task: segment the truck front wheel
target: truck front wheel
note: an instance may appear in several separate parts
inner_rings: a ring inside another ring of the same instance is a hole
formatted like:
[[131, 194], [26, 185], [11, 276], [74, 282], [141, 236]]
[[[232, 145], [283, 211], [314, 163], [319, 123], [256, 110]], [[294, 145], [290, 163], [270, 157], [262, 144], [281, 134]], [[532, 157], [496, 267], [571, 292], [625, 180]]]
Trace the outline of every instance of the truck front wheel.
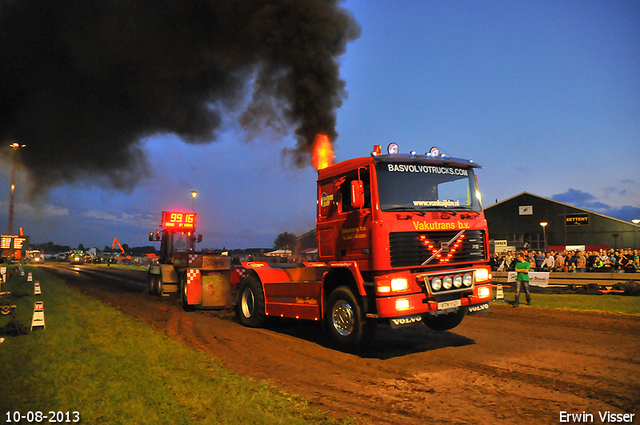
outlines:
[[465, 315], [466, 308], [458, 308], [458, 310], [454, 313], [445, 314], [436, 316], [428, 315], [425, 318], [424, 322], [426, 326], [433, 330], [438, 331], [444, 331], [452, 329], [459, 325], [462, 321]]
[[263, 327], [265, 322], [265, 307], [264, 294], [259, 280], [254, 276], [247, 276], [240, 284], [238, 291], [239, 297], [236, 308], [236, 312], [239, 322], [243, 325], [249, 327]]
[[160, 296], [163, 296], [164, 294], [164, 283], [162, 277], [162, 272], [158, 277], [156, 281], [156, 294]]
[[148, 288], [149, 294], [156, 295], [157, 295], [157, 291], [159, 276], [151, 273], [149, 271], [148, 276]]
[[327, 306], [327, 313], [326, 318], [329, 331], [334, 340], [338, 342], [341, 346], [352, 347], [358, 345], [361, 341], [363, 337], [363, 323], [360, 306], [352, 292], [349, 288], [342, 286], [332, 291], [328, 299]]

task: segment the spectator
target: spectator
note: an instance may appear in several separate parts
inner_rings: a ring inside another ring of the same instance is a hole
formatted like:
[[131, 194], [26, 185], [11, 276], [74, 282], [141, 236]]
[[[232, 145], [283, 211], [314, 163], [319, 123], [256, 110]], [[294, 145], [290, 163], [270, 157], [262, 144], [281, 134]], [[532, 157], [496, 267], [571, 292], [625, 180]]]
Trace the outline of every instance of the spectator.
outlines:
[[500, 258], [499, 253], [492, 253], [490, 257], [490, 262], [491, 270], [497, 271], [498, 268], [500, 264]]
[[576, 272], [581, 273], [583, 273], [587, 271], [586, 264], [586, 259], [584, 254], [581, 250], [578, 254], [576, 262]]
[[609, 257], [608, 256], [606, 251], [602, 249], [601, 248], [599, 257], [605, 265]]
[[622, 251], [621, 264], [621, 269], [628, 273], [633, 272], [635, 272], [634, 262], [633, 257], [631, 253], [631, 250], [627, 250], [623, 249]]
[[538, 271], [541, 270], [542, 266], [543, 263], [545, 259], [545, 256], [540, 249], [534, 257], [535, 259], [535, 267]]
[[565, 270], [565, 258], [562, 253], [558, 252], [558, 253], [555, 259], [555, 271], [560, 272], [564, 272]]
[[573, 251], [569, 251], [568, 254], [568, 258], [566, 262], [566, 264], [567, 272], [571, 273], [575, 273], [576, 269], [577, 259]]
[[592, 268], [593, 271], [597, 272], [601, 271], [604, 266], [604, 262], [602, 260], [599, 256], [596, 256], [593, 263]]
[[508, 251], [504, 258], [504, 269], [505, 271], [509, 271], [513, 270], [514, 260], [512, 251]]
[[609, 259], [612, 269], [613, 272], [617, 272], [621, 270], [620, 262], [621, 256], [620, 258], [620, 253], [617, 251], [613, 251], [613, 252], [609, 257]]
[[597, 252], [595, 251], [587, 251], [586, 256], [586, 265], [587, 271], [592, 271], [596, 257], [597, 257]]
[[523, 253], [519, 252], [517, 255], [517, 262], [514, 270], [518, 273], [516, 279], [516, 291], [515, 298], [513, 306], [518, 308], [521, 288], [521, 285], [523, 285], [525, 290], [527, 305], [531, 305], [531, 298], [529, 288], [529, 277], [528, 275], [530, 267], [530, 263], [526, 261]]
[[547, 253], [547, 256], [543, 262], [542, 261], [541, 267], [543, 271], [552, 271], [555, 267], [555, 259], [553, 255], [553, 251]]

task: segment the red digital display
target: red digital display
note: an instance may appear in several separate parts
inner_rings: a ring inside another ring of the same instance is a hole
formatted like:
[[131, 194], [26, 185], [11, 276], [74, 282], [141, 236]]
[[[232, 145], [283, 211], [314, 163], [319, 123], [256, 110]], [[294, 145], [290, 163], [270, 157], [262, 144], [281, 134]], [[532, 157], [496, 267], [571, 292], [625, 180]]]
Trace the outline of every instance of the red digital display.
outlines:
[[180, 212], [162, 211], [162, 219], [161, 226], [165, 228], [190, 229], [195, 229], [196, 225], [197, 213], [188, 213]]

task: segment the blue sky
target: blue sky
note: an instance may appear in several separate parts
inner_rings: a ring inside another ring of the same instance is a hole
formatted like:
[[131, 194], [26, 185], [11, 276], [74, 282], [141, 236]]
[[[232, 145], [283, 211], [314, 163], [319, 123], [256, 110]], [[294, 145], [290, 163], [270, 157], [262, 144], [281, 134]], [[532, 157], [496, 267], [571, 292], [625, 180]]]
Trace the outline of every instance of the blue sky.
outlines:
[[[473, 159], [485, 167], [478, 174], [485, 207], [525, 191], [626, 220], [640, 217], [640, 4], [636, 1], [538, 1], [534, 2], [376, 1], [352, 0], [343, 4], [361, 25], [362, 36], [347, 45], [347, 53], [340, 58], [341, 78], [346, 81], [347, 96], [337, 114], [336, 160], [368, 155], [375, 144], [399, 143], [402, 152], [427, 150], [434, 144], [453, 156]], [[37, 200], [26, 200], [24, 174], [18, 180], [15, 226], [29, 234], [33, 243], [53, 242], [62, 245], [111, 246], [114, 238], [131, 246], [148, 245], [147, 234], [158, 227], [161, 210], [177, 209], [192, 210], [191, 190], [199, 192], [195, 202], [204, 247], [223, 248], [271, 247], [276, 236], [284, 230], [299, 235], [315, 227], [315, 170], [293, 168], [283, 161], [281, 150], [295, 146], [293, 137], [263, 136], [249, 142], [234, 121], [236, 114], [229, 112], [218, 141], [205, 145], [188, 145], [173, 136], [154, 135], [140, 142], [151, 166], [151, 175], [130, 191], [104, 190], [92, 176], [74, 185], [56, 188]], [[10, 170], [5, 161], [0, 171], [0, 227], [6, 232], [9, 198]]]

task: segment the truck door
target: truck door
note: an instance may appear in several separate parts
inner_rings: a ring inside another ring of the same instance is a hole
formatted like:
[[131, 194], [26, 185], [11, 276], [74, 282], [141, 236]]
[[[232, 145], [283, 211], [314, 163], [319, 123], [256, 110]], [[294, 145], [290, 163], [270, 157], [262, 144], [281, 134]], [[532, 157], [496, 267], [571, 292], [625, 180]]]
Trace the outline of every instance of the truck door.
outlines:
[[[324, 182], [319, 186], [320, 197], [317, 228], [318, 232], [319, 254], [320, 259], [327, 261], [332, 260], [360, 260], [365, 263], [359, 264], [361, 268], [368, 269], [368, 260], [370, 252], [371, 199], [370, 190], [370, 181], [368, 168], [361, 167], [359, 171], [355, 170], [338, 177], [329, 182]], [[351, 205], [351, 182], [358, 179], [358, 175], [363, 182], [365, 194], [365, 205], [361, 208], [356, 208]]]

